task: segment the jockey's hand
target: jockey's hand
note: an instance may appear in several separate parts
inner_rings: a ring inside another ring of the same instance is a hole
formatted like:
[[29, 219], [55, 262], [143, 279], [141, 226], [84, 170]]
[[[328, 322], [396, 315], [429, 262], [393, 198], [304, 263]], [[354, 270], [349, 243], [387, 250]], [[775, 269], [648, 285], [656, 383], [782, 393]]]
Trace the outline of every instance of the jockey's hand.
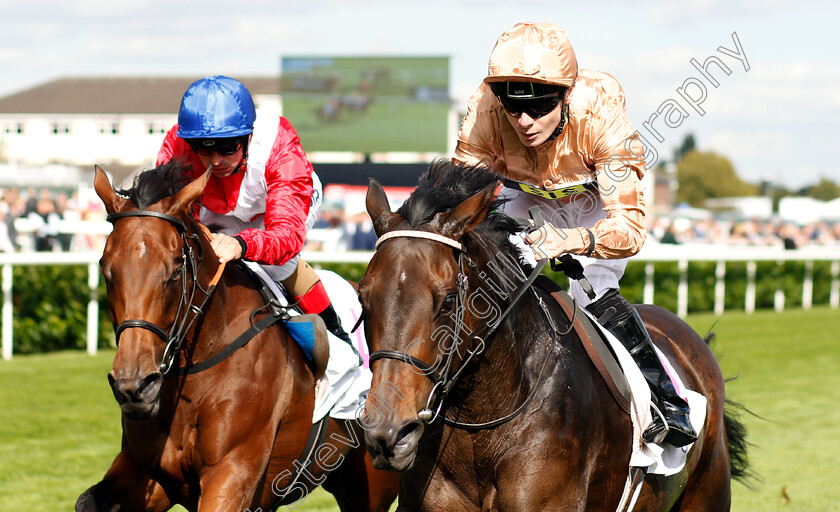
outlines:
[[581, 237], [577, 229], [565, 229], [557, 228], [547, 222], [543, 226], [527, 235], [525, 240], [531, 247], [537, 260], [555, 258], [565, 253], [569, 253], [576, 254], [580, 252], [581, 246]]
[[214, 251], [219, 258], [220, 263], [226, 263], [230, 261], [237, 260], [242, 258], [242, 249], [240, 243], [234, 237], [219, 233], [211, 233], [211, 245]]

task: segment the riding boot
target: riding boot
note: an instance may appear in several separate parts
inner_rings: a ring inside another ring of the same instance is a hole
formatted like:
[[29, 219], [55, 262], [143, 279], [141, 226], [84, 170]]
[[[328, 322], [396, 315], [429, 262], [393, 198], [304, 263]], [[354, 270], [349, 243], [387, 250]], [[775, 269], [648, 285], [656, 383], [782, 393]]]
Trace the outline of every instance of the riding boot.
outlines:
[[348, 333], [343, 328], [340, 319], [331, 303], [318, 314], [324, 321], [325, 325], [330, 332], [347, 343], [351, 348], [358, 359], [358, 364], [363, 366], [363, 360], [361, 355], [356, 347], [351, 340]]
[[310, 313], [319, 315], [324, 321], [327, 330], [340, 339], [353, 346], [349, 336], [342, 326], [341, 322], [321, 281], [317, 281], [304, 295], [294, 297], [293, 299], [304, 313]]
[[327, 307], [327, 308], [317, 314], [323, 319], [328, 330], [337, 337], [352, 345], [352, 343], [348, 333], [344, 330], [340, 320], [331, 302]]
[[665, 370], [654, 348], [649, 334], [636, 310], [615, 290], [611, 290], [601, 299], [586, 308], [604, 320], [603, 325], [627, 348], [649, 385], [652, 395], [652, 410], [653, 422], [643, 434], [643, 438], [647, 441], [657, 443], [663, 442], [678, 447], [693, 443], [698, 437], [689, 419], [689, 408], [687, 402], [677, 394], [670, 377]]
[[322, 318], [328, 331], [348, 344], [358, 359], [360, 366], [363, 360], [358, 350], [351, 340], [348, 334], [344, 329], [327, 293], [325, 288], [318, 275], [305, 261], [299, 260], [298, 264], [293, 273], [283, 280], [282, 284], [302, 312], [310, 314], [317, 314]]

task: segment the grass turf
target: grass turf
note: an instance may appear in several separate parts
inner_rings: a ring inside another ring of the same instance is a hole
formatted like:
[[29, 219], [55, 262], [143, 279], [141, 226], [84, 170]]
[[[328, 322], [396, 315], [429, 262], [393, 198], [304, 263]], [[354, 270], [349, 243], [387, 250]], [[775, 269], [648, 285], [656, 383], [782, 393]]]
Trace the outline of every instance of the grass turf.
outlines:
[[[840, 311], [817, 307], [809, 311], [790, 310], [780, 314], [763, 310], [752, 315], [728, 311], [720, 320], [712, 315], [691, 315], [687, 321], [703, 335], [714, 325], [717, 338], [713, 345], [726, 377], [738, 377], [727, 385], [728, 396], [751, 410], [756, 415], [742, 414], [741, 419], [747, 424], [751, 464], [760, 479], [754, 482], [754, 490], [739, 484], [733, 486], [733, 511], [840, 511], [840, 488], [835, 484], [840, 476], [840, 409], [840, 349], [837, 345]], [[119, 412], [105, 379], [114, 352], [107, 351], [92, 357], [78, 351], [31, 356], [18, 356], [12, 362], [0, 361], [0, 511], [44, 511], [71, 510], [77, 496], [102, 476], [120, 447]], [[338, 510], [330, 496], [319, 489], [295, 510], [307, 512]]]
[[737, 484], [733, 488], [733, 511], [840, 511], [840, 489], [836, 483], [840, 474], [840, 407], [840, 348], [837, 341], [840, 328], [840, 312], [826, 308], [808, 310], [790, 310], [780, 314], [763, 310], [752, 315], [729, 313], [718, 320], [712, 315], [693, 315], [688, 322], [703, 335], [712, 325], [718, 336], [712, 345], [726, 377], [738, 377], [727, 384], [727, 396], [748, 408], [755, 415], [743, 414], [741, 418], [747, 426], [751, 465], [758, 477], [753, 491]]

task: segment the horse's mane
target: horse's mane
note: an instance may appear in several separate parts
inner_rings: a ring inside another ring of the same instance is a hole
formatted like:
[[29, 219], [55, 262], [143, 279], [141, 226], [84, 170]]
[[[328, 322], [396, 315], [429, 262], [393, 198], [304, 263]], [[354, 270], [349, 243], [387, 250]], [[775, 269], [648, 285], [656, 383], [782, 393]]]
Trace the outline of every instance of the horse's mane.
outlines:
[[[397, 211], [412, 227], [416, 228], [431, 221], [437, 213], [450, 211], [465, 200], [488, 187], [498, 183], [499, 176], [488, 167], [483, 165], [454, 164], [447, 160], [435, 160], [420, 178], [417, 186], [411, 195]], [[465, 235], [465, 239], [475, 234], [487, 239], [505, 253], [517, 259], [519, 252], [508, 237], [520, 229], [513, 219], [500, 212], [502, 201], [496, 200], [489, 207], [486, 217], [472, 232]]]
[[181, 160], [175, 159], [157, 167], [143, 171], [135, 177], [130, 188], [117, 191], [120, 195], [129, 199], [138, 209], [143, 209], [167, 197], [173, 196], [191, 181], [186, 172], [190, 166]]

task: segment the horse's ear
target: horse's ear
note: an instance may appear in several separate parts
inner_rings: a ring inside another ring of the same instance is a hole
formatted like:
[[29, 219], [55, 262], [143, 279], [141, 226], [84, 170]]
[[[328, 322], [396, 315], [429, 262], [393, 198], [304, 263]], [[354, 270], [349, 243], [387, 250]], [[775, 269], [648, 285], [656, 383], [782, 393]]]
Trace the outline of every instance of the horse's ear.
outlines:
[[461, 203], [450, 212], [436, 215], [432, 223], [437, 225], [434, 230], [445, 236], [458, 240], [466, 233], [474, 229], [485, 217], [491, 205], [496, 198], [499, 185], [495, 182]]
[[393, 229], [393, 227], [403, 219], [397, 214], [391, 212], [388, 200], [385, 192], [382, 186], [374, 179], [370, 177], [368, 191], [366, 197], [366, 208], [373, 224], [375, 233], [378, 237]]
[[170, 209], [170, 213], [176, 216], [180, 216], [185, 214], [190, 211], [193, 203], [203, 192], [212, 173], [209, 166], [205, 173], [187, 185], [174, 196]]
[[95, 165], [94, 189], [104, 204], [106, 212], [110, 214], [121, 210], [127, 200], [123, 198], [116, 193], [105, 172], [100, 166]]

